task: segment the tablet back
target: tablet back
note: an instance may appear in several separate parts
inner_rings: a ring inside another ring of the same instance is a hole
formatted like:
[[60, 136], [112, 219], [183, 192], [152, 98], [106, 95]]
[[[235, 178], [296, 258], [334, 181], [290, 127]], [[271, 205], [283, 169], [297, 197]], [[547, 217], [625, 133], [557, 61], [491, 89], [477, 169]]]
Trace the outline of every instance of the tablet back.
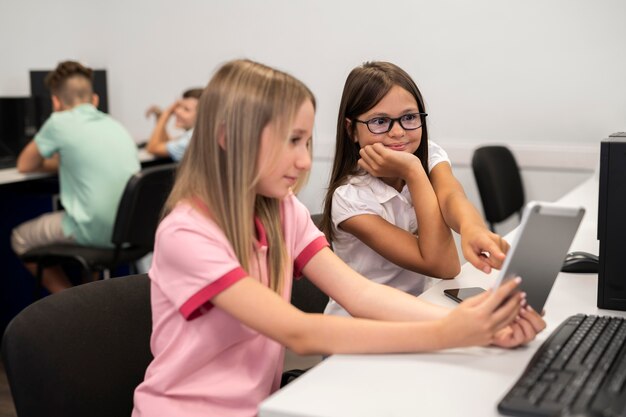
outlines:
[[563, 206], [558, 204], [533, 201], [527, 204], [524, 210], [521, 223], [507, 256], [496, 284], [496, 288], [503, 281], [518, 276], [522, 277], [521, 289], [527, 293], [527, 301], [536, 311], [541, 312], [554, 282], [561, 268], [564, 259], [567, 254], [585, 211], [582, 207]]

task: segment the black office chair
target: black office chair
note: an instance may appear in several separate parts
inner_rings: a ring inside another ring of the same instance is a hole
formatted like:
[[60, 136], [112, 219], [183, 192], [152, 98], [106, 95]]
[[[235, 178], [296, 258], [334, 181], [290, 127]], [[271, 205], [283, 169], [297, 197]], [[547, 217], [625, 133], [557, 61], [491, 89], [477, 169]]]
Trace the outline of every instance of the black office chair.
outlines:
[[112, 269], [125, 264], [131, 264], [153, 250], [155, 232], [159, 221], [163, 205], [172, 187], [176, 164], [172, 163], [143, 169], [130, 178], [122, 195], [118, 208], [111, 240], [115, 247], [109, 248], [93, 247], [74, 244], [53, 244], [35, 248], [23, 254], [20, 258], [23, 262], [35, 262], [37, 266], [37, 293], [39, 292], [43, 270], [47, 267], [54, 265], [75, 263], [81, 267], [83, 283], [91, 280], [91, 272], [99, 272]]
[[311, 214], [311, 218], [314, 224], [319, 228], [321, 227], [321, 223], [323, 218], [323, 214], [321, 213], [317, 213], [315, 214]]
[[152, 359], [150, 348], [151, 322], [150, 283], [146, 274], [99, 281], [77, 286], [37, 301], [20, 312], [7, 326], [2, 341], [2, 356], [18, 417], [64, 416], [69, 417], [129, 417], [132, 411], [134, 388], [143, 381], [146, 368]]
[[325, 308], [330, 298], [316, 286], [307, 278], [304, 276], [293, 282], [292, 288], [291, 301], [292, 305], [293, 305], [302, 311], [309, 313], [323, 313]]
[[492, 231], [495, 231], [495, 224], [505, 220], [515, 213], [521, 218], [521, 213], [525, 203], [524, 190], [519, 168], [512, 152], [506, 146], [485, 146], [475, 149], [472, 160], [472, 167], [483, 206], [485, 217]]
[[[312, 313], [323, 313], [324, 310], [330, 298], [325, 293], [320, 290], [307, 278], [304, 276], [299, 279], [294, 280], [292, 288], [291, 303], [299, 309], [305, 312]], [[311, 217], [315, 225], [319, 227], [323, 214], [312, 214]]]

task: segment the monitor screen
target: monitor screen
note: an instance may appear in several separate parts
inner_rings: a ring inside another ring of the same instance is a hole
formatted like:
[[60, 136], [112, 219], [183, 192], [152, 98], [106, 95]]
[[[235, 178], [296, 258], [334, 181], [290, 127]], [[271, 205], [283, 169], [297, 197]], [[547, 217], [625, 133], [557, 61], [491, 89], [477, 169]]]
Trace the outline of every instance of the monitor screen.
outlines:
[[[52, 112], [52, 106], [50, 96], [50, 92], [45, 84], [45, 78], [51, 70], [30, 70], [30, 86], [35, 108], [35, 124], [37, 129], [39, 129]], [[93, 70], [93, 92], [99, 96], [99, 102], [98, 109], [108, 114], [108, 98], [107, 87], [106, 70]]]
[[14, 166], [18, 156], [22, 149], [34, 135], [36, 130], [34, 124], [34, 105], [33, 100], [29, 97], [0, 97], [0, 168], [4, 168]]

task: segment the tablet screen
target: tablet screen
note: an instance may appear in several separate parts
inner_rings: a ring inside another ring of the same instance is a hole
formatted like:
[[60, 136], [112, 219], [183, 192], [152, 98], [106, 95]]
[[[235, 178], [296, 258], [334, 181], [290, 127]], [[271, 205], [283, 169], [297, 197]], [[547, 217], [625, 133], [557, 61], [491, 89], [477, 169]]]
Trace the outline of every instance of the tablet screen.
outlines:
[[503, 281], [519, 276], [523, 279], [519, 289], [527, 293], [527, 301], [538, 312], [542, 311], [547, 298], [577, 231], [585, 211], [582, 207], [563, 206], [558, 204], [533, 201], [528, 203], [524, 210], [522, 221], [506, 258], [500, 274], [496, 282], [495, 287], [499, 286]]

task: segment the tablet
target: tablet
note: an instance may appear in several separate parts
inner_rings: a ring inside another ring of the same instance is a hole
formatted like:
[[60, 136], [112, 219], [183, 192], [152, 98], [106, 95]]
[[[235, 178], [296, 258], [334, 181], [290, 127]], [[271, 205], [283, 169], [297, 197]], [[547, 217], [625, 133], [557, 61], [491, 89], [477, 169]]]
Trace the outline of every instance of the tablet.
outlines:
[[541, 312], [577, 231], [585, 211], [583, 207], [574, 207], [535, 201], [528, 203], [524, 209], [520, 226], [508, 252], [500, 274], [494, 285], [496, 289], [503, 281], [519, 276], [523, 279], [519, 289], [527, 293], [527, 301], [536, 311]]

